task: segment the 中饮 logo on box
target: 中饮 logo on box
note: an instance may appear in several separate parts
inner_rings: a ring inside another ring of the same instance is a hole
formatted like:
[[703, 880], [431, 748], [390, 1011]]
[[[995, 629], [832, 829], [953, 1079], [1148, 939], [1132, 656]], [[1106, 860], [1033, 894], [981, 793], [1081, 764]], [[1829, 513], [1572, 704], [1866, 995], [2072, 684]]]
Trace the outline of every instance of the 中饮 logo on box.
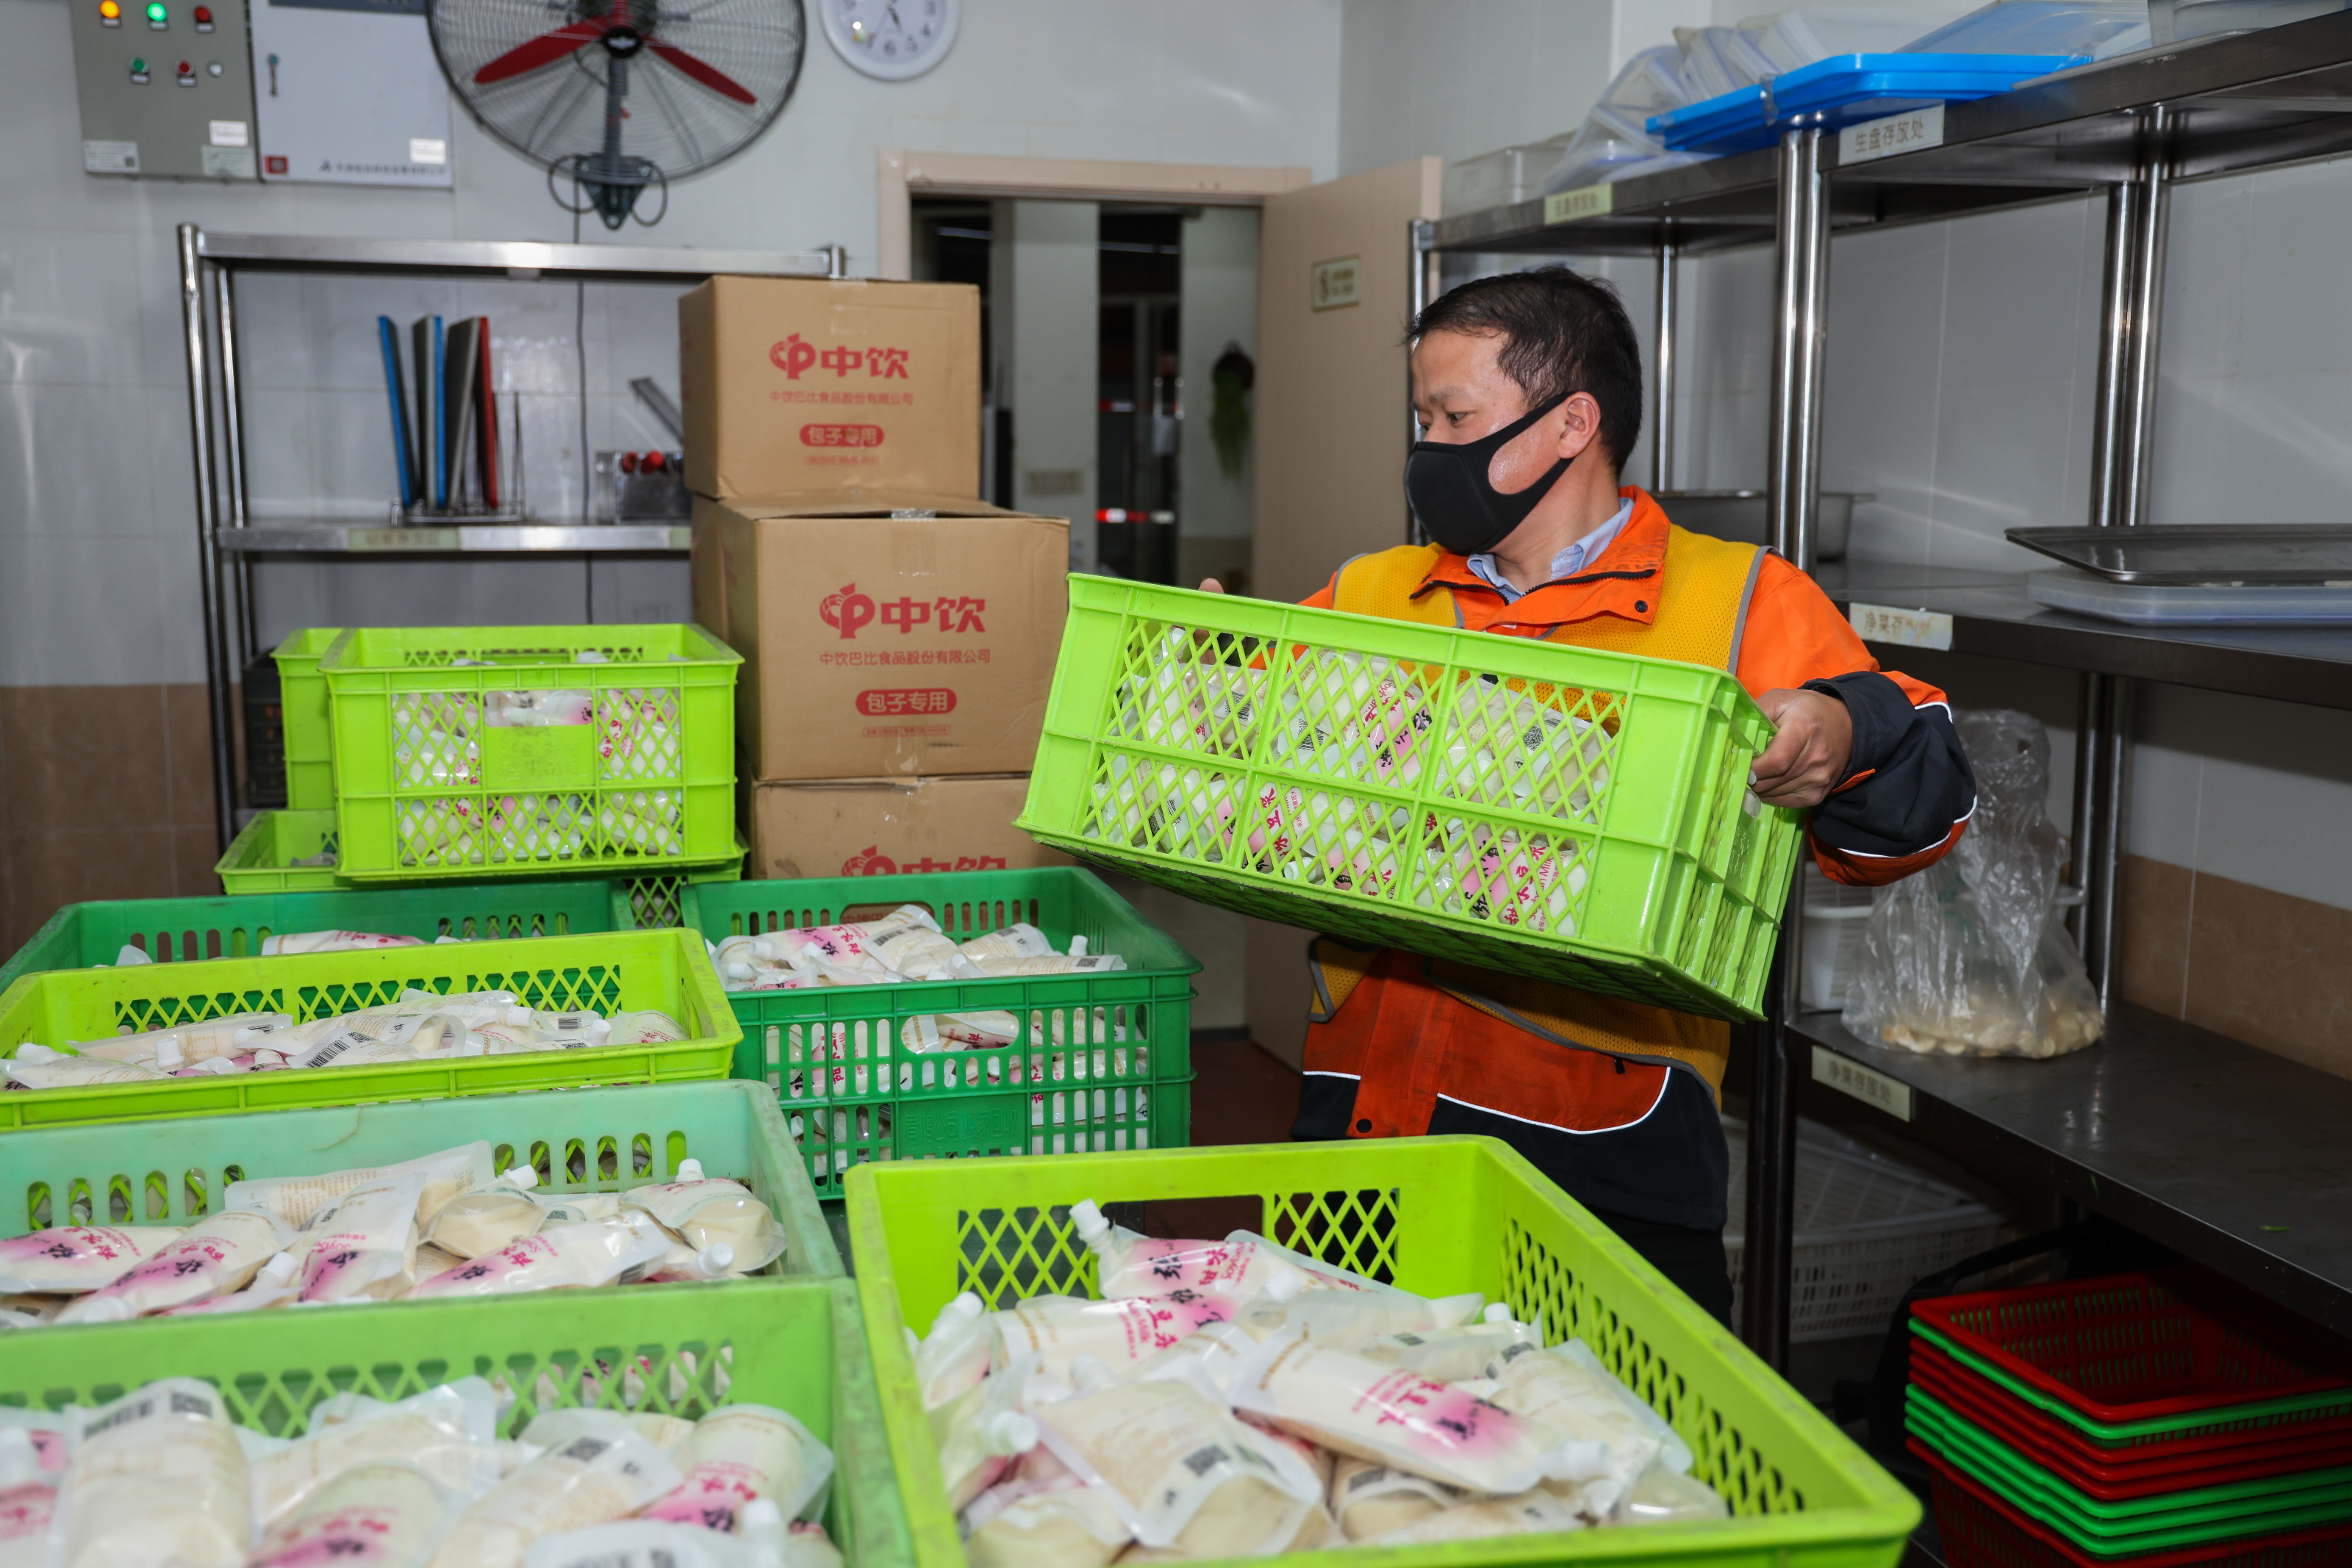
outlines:
[[772, 362], [794, 382], [813, 369], [830, 371], [840, 380], [862, 370], [869, 380], [909, 379], [909, 350], [902, 348], [853, 348], [838, 344], [821, 350], [797, 333], [772, 345], [769, 354]]
[[836, 630], [843, 640], [855, 639], [860, 631], [878, 618], [884, 625], [908, 635], [919, 627], [933, 626], [941, 632], [986, 632], [982, 617], [986, 608], [985, 597], [945, 595], [927, 600], [906, 595], [878, 604], [871, 596], [859, 592], [854, 581], [822, 598], [818, 612], [824, 623]]

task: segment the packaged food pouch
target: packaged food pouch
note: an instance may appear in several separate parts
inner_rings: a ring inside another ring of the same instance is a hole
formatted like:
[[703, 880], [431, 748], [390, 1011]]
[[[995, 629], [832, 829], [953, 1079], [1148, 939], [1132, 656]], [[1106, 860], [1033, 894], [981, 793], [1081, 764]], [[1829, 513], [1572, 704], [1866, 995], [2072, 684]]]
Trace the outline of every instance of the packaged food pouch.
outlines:
[[392, 1404], [352, 1400], [345, 1418], [320, 1420], [321, 1412], [313, 1411], [310, 1433], [290, 1441], [255, 1444], [249, 1441], [255, 1506], [264, 1530], [279, 1525], [305, 1508], [333, 1477], [361, 1466], [395, 1461], [412, 1465], [455, 1498], [472, 1498], [496, 1481], [497, 1396], [486, 1379], [472, 1375]]
[[163, 1030], [116, 1035], [72, 1044], [77, 1053], [121, 1061], [153, 1062], [168, 1042], [176, 1045], [184, 1063], [191, 1064], [236, 1054], [248, 1048], [251, 1039], [273, 1034], [292, 1026], [292, 1016], [278, 1011], [226, 1015]]
[[1175, 1382], [1132, 1384], [1090, 1375], [1086, 1392], [1034, 1411], [1045, 1445], [1088, 1486], [1102, 1488], [1137, 1538], [1149, 1545], [1176, 1546], [1203, 1557], [1254, 1555], [1278, 1551], [1290, 1542], [1323, 1495], [1316, 1478], [1288, 1448], [1266, 1440], [1189, 1385]]
[[1280, 1443], [1297, 1454], [1324, 1490], [1324, 1494], [1328, 1499], [1339, 1456], [1306, 1437], [1274, 1426], [1261, 1416], [1245, 1413], [1237, 1415], [1238, 1419], [1270, 1440]]
[[685, 1242], [672, 1240], [663, 1258], [625, 1278], [623, 1282], [656, 1283], [715, 1281], [733, 1277], [733, 1248], [723, 1241], [698, 1249]]
[[269, 935], [262, 939], [260, 954], [264, 956], [395, 948], [425, 945], [421, 938], [412, 936], [338, 929]]
[[668, 1521], [633, 1518], [543, 1537], [531, 1543], [522, 1559], [523, 1568], [774, 1568], [774, 1559], [762, 1560], [751, 1545], [733, 1537]]
[[1259, 1341], [1303, 1333], [1318, 1343], [1349, 1349], [1391, 1334], [1437, 1333], [1455, 1325], [1475, 1312], [1483, 1298], [1475, 1294], [1430, 1300], [1386, 1290], [1378, 1293], [1308, 1290], [1285, 1301], [1264, 1297], [1245, 1307], [1235, 1319], [1237, 1325]]
[[71, 1459], [58, 1501], [59, 1519], [52, 1562], [60, 1568], [243, 1568], [254, 1542], [247, 1462], [236, 1433], [213, 1387], [194, 1378], [159, 1380], [100, 1408], [68, 1411]]
[[914, 1348], [914, 1366], [926, 1409], [936, 1409], [974, 1386], [988, 1374], [993, 1329], [979, 1296], [968, 1291], [950, 1300], [939, 1312], [929, 1333]]
[[57, 1226], [0, 1241], [0, 1293], [82, 1293], [100, 1290], [172, 1244], [184, 1233], [182, 1228]]
[[1605, 1516], [1637, 1478], [1655, 1461], [1676, 1472], [1687, 1471], [1694, 1458], [1688, 1445], [1642, 1399], [1606, 1370], [1582, 1341], [1570, 1340], [1546, 1350], [1517, 1344], [1501, 1353], [1488, 1370], [1496, 1379], [1495, 1404], [1565, 1436], [1607, 1445], [1610, 1458], [1608, 1488], [1586, 1488], [1585, 1501], [1597, 1512]]
[[[27, 1429], [20, 1427], [0, 1427], [0, 1568], [44, 1568], [60, 1477], [58, 1470], [45, 1469]], [[63, 1441], [57, 1445], [61, 1462]]]
[[1470, 1500], [1470, 1493], [1439, 1481], [1352, 1456], [1342, 1456], [1335, 1468], [1329, 1494], [1331, 1509], [1348, 1542], [1366, 1540], [1402, 1528], [1423, 1518]]
[[170, 1075], [154, 1068], [89, 1056], [65, 1054], [29, 1040], [19, 1046], [14, 1057], [0, 1065], [11, 1088], [33, 1089], [100, 1086], [109, 1084], [162, 1081]]
[[960, 1511], [1004, 1475], [1013, 1460], [1035, 1448], [1040, 1435], [1034, 1418], [1021, 1409], [1025, 1390], [1040, 1370], [1040, 1360], [1033, 1354], [1015, 1365], [1001, 1371], [949, 1403], [929, 1412], [929, 1423], [952, 1510]]
[[668, 1251], [670, 1241], [656, 1224], [624, 1219], [552, 1226], [415, 1284], [406, 1298], [421, 1300], [518, 1293], [561, 1288], [593, 1288], [619, 1282], [627, 1272], [661, 1260]]
[[589, 691], [575, 689], [492, 691], [484, 694], [483, 709], [485, 724], [491, 728], [586, 726], [594, 723], [594, 702]]
[[608, 1416], [617, 1414], [634, 1430], [677, 1463], [677, 1449], [694, 1432], [695, 1421], [655, 1412], [607, 1412], [578, 1407], [546, 1411], [535, 1417], [520, 1437], [522, 1443], [540, 1450], [561, 1447], [581, 1436], [601, 1436], [609, 1428]]
[[393, 1298], [413, 1284], [416, 1244], [416, 1210], [426, 1178], [423, 1172], [412, 1170], [399, 1176], [386, 1175], [351, 1189], [316, 1211], [291, 1248], [301, 1262], [299, 1298], [303, 1302]]
[[676, 1043], [687, 1039], [687, 1032], [674, 1018], [657, 1009], [618, 1010], [611, 1016], [608, 1043], [615, 1046]]
[[0, 1457], [15, 1449], [18, 1439], [7, 1436], [11, 1432], [20, 1433], [35, 1457], [40, 1469], [54, 1480], [62, 1475], [68, 1463], [68, 1414], [0, 1406]]
[[1146, 1237], [1108, 1221], [1093, 1200], [1082, 1200], [1071, 1206], [1069, 1215], [1078, 1235], [1097, 1259], [1099, 1293], [1108, 1299], [1159, 1294], [1180, 1289], [1209, 1290], [1243, 1301], [1276, 1291], [1284, 1300], [1307, 1286], [1307, 1275], [1242, 1232], [1224, 1241], [1166, 1239]]
[[1356, 1347], [1366, 1358], [1402, 1367], [1434, 1381], [1455, 1383], [1484, 1376], [1489, 1365], [1504, 1352], [1515, 1347], [1540, 1348], [1536, 1329], [1509, 1321], [1507, 1309], [1490, 1307], [1488, 1321], [1454, 1329], [1402, 1333], [1371, 1339]]
[[518, 1165], [482, 1186], [456, 1196], [444, 1205], [425, 1234], [425, 1239], [463, 1260], [476, 1259], [536, 1232], [545, 1218], [541, 1204], [530, 1194], [538, 1182], [536, 1170], [526, 1165]]
[[1654, 1461], [1634, 1481], [1618, 1508], [1617, 1517], [1619, 1523], [1655, 1523], [1729, 1517], [1727, 1500], [1701, 1480], [1667, 1467], [1663, 1461]]
[[243, 1290], [269, 1260], [282, 1250], [289, 1237], [271, 1217], [247, 1211], [226, 1210], [205, 1218], [105, 1286], [68, 1304], [55, 1320], [61, 1322], [115, 1322], [200, 1301]]
[[1017, 924], [971, 938], [959, 945], [959, 950], [966, 957], [984, 963], [1017, 958], [1054, 956], [1055, 952], [1050, 941], [1039, 928], [1025, 923]]
[[950, 978], [961, 974], [977, 976], [982, 972], [965, 959], [955, 942], [934, 928], [914, 927], [893, 934], [870, 944], [870, 951], [891, 969], [912, 979]]
[[442, 1207], [459, 1193], [488, 1183], [494, 1174], [491, 1147], [487, 1141], [478, 1141], [392, 1166], [348, 1169], [312, 1176], [249, 1179], [230, 1184], [224, 1197], [225, 1207], [270, 1215], [291, 1232], [301, 1232], [324, 1205], [381, 1177], [417, 1173], [424, 1176], [416, 1219], [428, 1227]]
[[[1255, 1348], [1255, 1340], [1231, 1322], [1208, 1323], [1171, 1345], [1136, 1363], [1123, 1374], [1131, 1381], [1187, 1381], [1217, 1402], [1225, 1403], [1225, 1386], [1243, 1360]], [[1316, 1445], [1285, 1433], [1284, 1440], [1312, 1450]], [[1328, 1458], [1321, 1468], [1328, 1473]]]
[[1344, 1454], [1380, 1462], [1477, 1493], [1507, 1495], [1526, 1491], [1547, 1480], [1579, 1482], [1607, 1475], [1609, 1455], [1605, 1445], [1570, 1440], [1464, 1391], [1306, 1338], [1285, 1336], [1267, 1341], [1238, 1368], [1227, 1392], [1234, 1406]]
[[1032, 1354], [1042, 1356], [1046, 1372], [1066, 1379], [1076, 1358], [1088, 1355], [1117, 1370], [1165, 1350], [1207, 1324], [1233, 1321], [1237, 1307], [1231, 1298], [1213, 1292], [1181, 1290], [1168, 1294], [1099, 1301], [1057, 1295], [1038, 1296], [992, 1315], [997, 1348], [991, 1360], [995, 1366], [1008, 1366]]
[[429, 1561], [456, 1500], [417, 1467], [394, 1461], [358, 1465], [331, 1478], [265, 1536], [252, 1568], [325, 1568], [331, 1564], [360, 1564], [369, 1568], [423, 1568]]
[[619, 1194], [585, 1192], [554, 1195], [534, 1191], [533, 1196], [545, 1216], [541, 1227], [563, 1224], [575, 1224], [593, 1220], [609, 1221], [620, 1218], [622, 1208]]
[[685, 1478], [678, 1489], [644, 1510], [644, 1518], [684, 1523], [729, 1533], [737, 1531], [745, 1508], [759, 1498], [772, 1500], [787, 1519], [819, 1513], [835, 1466], [833, 1451], [789, 1413], [762, 1405], [728, 1405], [703, 1417], [670, 1455]]
[[1368, 1294], [1402, 1296], [1418, 1301], [1420, 1298], [1353, 1271], [1279, 1245], [1256, 1233], [1238, 1229], [1225, 1238], [1228, 1244], [1249, 1243], [1263, 1252], [1297, 1270], [1304, 1276], [1307, 1289], [1363, 1292]]
[[1126, 970], [1125, 959], [1117, 955], [1059, 956], [1049, 955], [983, 961], [980, 966], [990, 977], [1005, 977], [1078, 973], [1083, 974]]
[[291, 1251], [283, 1251], [266, 1260], [250, 1283], [243, 1290], [181, 1306], [165, 1309], [158, 1315], [205, 1315], [248, 1312], [291, 1304], [299, 1296], [299, 1260]]
[[900, 1032], [902, 1045], [910, 1051], [923, 1054], [973, 1050], [999, 1050], [1008, 1048], [1017, 1037], [1019, 1024], [1013, 1013], [1000, 1010], [959, 1014], [917, 1015], [903, 1021]]
[[745, 1275], [767, 1265], [782, 1255], [787, 1243], [782, 1226], [766, 1204], [738, 1181], [705, 1177], [700, 1162], [691, 1157], [679, 1161], [677, 1181], [635, 1187], [621, 1194], [623, 1206], [647, 1213], [698, 1249], [723, 1241], [733, 1249], [733, 1271]]
[[1070, 1479], [1052, 1488], [1018, 1487], [1001, 1489], [975, 1500], [964, 1516], [970, 1531], [964, 1544], [971, 1568], [1105, 1568], [1133, 1541], [1132, 1531], [1106, 1491]]
[[677, 1487], [681, 1477], [670, 1459], [616, 1415], [599, 1432], [576, 1437], [526, 1462], [508, 1479], [467, 1507], [450, 1527], [433, 1562], [435, 1568], [519, 1568], [530, 1545], [540, 1538], [625, 1517]]
[[1489, 1538], [1510, 1535], [1561, 1532], [1583, 1528], [1588, 1521], [1569, 1504], [1541, 1490], [1515, 1496], [1481, 1500], [1435, 1512], [1381, 1535], [1367, 1538], [1365, 1544], [1396, 1545]]

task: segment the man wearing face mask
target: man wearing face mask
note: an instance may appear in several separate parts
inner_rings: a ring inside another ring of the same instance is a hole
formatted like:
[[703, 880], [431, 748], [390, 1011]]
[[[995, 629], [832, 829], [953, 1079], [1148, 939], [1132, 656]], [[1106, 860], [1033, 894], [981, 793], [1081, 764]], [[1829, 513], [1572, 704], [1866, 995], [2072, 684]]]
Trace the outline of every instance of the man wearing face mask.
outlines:
[[[1423, 436], [1407, 461], [1406, 493], [1431, 543], [1349, 559], [1307, 605], [1712, 665], [1732, 671], [1779, 729], [1753, 766], [1753, 790], [1768, 804], [1811, 809], [1811, 849], [1825, 874], [1847, 884], [1886, 883], [1934, 862], [1956, 842], [1974, 805], [1974, 784], [1941, 691], [1878, 665], [1812, 580], [1769, 551], [1684, 532], [1641, 488], [1619, 486], [1617, 470], [1637, 437], [1643, 399], [1637, 339], [1613, 289], [1560, 267], [1466, 283], [1429, 306], [1411, 331], [1413, 397]], [[1298, 1139], [1482, 1133], [1508, 1141], [1718, 1318], [1728, 1318], [1730, 1290], [1723, 1247], [1728, 1158], [1717, 1103], [1729, 1045], [1727, 1023], [1420, 955], [1358, 947], [1326, 936], [1310, 949], [1313, 987]]]

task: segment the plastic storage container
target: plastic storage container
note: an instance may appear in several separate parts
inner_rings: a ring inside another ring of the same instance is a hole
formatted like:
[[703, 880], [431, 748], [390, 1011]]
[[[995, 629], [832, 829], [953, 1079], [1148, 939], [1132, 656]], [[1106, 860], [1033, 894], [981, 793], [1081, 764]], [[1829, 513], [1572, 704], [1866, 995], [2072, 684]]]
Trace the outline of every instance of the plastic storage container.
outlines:
[[1094, 1261], [1066, 1217], [1069, 1204], [1220, 1199], [1221, 1225], [1246, 1225], [1330, 1260], [1431, 1295], [1478, 1289], [1559, 1338], [1578, 1337], [1658, 1410], [1692, 1446], [1696, 1474], [1725, 1495], [1737, 1517], [1725, 1522], [1586, 1531], [1567, 1542], [1531, 1538], [1332, 1552], [1334, 1563], [1363, 1558], [1393, 1568], [1556, 1562], [1892, 1568], [1920, 1513], [1911, 1496], [1733, 1337], [1507, 1145], [1481, 1138], [1425, 1138], [1004, 1161], [972, 1167], [905, 1163], [859, 1167], [848, 1182], [848, 1215], [859, 1290], [919, 1564], [926, 1568], [962, 1568], [963, 1560], [903, 1334], [966, 1288], [997, 1308], [1044, 1291], [1093, 1295]]
[[273, 655], [279, 676], [289, 810], [330, 810], [335, 806], [332, 765], [332, 745], [326, 684], [318, 665], [341, 629], [314, 628], [297, 632], [279, 644]]
[[2081, 572], [2055, 571], [2027, 574], [2027, 597], [2048, 607], [2133, 625], [2332, 625], [2352, 623], [2352, 591], [2323, 584], [2166, 585], [2116, 582]]
[[2013, 55], [2053, 55], [2100, 58], [2147, 46], [2151, 7], [2142, 0], [1997, 0], [1902, 47], [1902, 51], [1931, 54], [1981, 53]]
[[721, 866], [740, 857], [734, 832], [733, 690], [740, 657], [698, 628], [686, 625], [348, 630], [320, 662], [330, 692], [341, 877], [362, 882], [521, 874], [628, 874]]
[[[961, 940], [1021, 920], [1040, 927], [1061, 951], [1081, 935], [1092, 953], [1118, 955], [1129, 967], [1097, 974], [728, 994], [744, 1035], [734, 1062], [736, 1077], [763, 1081], [777, 1092], [820, 1197], [839, 1197], [846, 1170], [861, 1161], [1178, 1147], [1189, 1142], [1191, 978], [1201, 965], [1089, 872], [1055, 869], [749, 882], [688, 889], [685, 922], [708, 939], [866, 918], [909, 902], [929, 907], [947, 933]], [[977, 1012], [1001, 1013], [1016, 1043], [1002, 1050], [924, 1053], [907, 1050], [916, 1020]]]
[[64, 906], [0, 968], [0, 990], [25, 973], [114, 964], [123, 946], [138, 947], [156, 963], [257, 956], [264, 937], [289, 932], [347, 929], [414, 936], [431, 942], [445, 935], [462, 941], [584, 934], [634, 928], [627, 884], [621, 882], [540, 880], [484, 884], [449, 884], [414, 888], [89, 902]]
[[1567, 133], [1540, 141], [1508, 146], [1452, 163], [1444, 169], [1441, 183], [1441, 214], [1449, 216], [1530, 199], [1538, 193], [1538, 184], [1544, 174], [1559, 162], [1571, 137]]
[[25, 975], [0, 995], [0, 1054], [10, 1055], [27, 1040], [62, 1049], [68, 1042], [251, 1011], [285, 1011], [299, 1021], [392, 1001], [411, 987], [447, 994], [502, 988], [535, 1008], [659, 1009], [688, 1031], [680, 1042], [463, 1058], [446, 1061], [323, 1068], [0, 1093], [0, 1128], [152, 1120], [162, 1117], [458, 1096], [520, 1090], [726, 1077], [741, 1034], [698, 936], [667, 929], [262, 958], [237, 958]]
[[1795, 812], [1762, 806], [1745, 787], [1750, 763], [1770, 737], [1769, 724], [1729, 673], [1687, 664], [1093, 577], [1072, 577], [1069, 620], [1021, 827], [1041, 841], [1204, 901], [1279, 921], [1715, 1016], [1755, 1017], [1800, 836]]
[[1886, 54], [1853, 54], [1831, 57], [1773, 78], [1769, 87], [1774, 125], [1782, 127], [1800, 115], [1809, 122], [1835, 127], [1932, 103], [1969, 100], [1999, 95], [2023, 82], [2083, 62], [2085, 57], [2055, 55], [1928, 54], [1908, 51]]
[[1777, 139], [1766, 90], [1762, 85], [1748, 85], [1657, 114], [1644, 122], [1646, 131], [1672, 151], [1718, 153], [1747, 151], [1772, 144]]
[[231, 894], [331, 891], [341, 885], [337, 872], [338, 836], [333, 810], [284, 810], [258, 812], [237, 834], [215, 867], [225, 891]]
[[[1790, 1321], [1791, 1343], [1885, 1333], [1890, 1315], [1912, 1283], [1993, 1245], [2004, 1218], [1962, 1191], [1809, 1122], [1801, 1122], [1795, 1179]], [[1744, 1243], [1746, 1124], [1727, 1116], [1724, 1126], [1731, 1155], [1725, 1248], [1738, 1300]]]

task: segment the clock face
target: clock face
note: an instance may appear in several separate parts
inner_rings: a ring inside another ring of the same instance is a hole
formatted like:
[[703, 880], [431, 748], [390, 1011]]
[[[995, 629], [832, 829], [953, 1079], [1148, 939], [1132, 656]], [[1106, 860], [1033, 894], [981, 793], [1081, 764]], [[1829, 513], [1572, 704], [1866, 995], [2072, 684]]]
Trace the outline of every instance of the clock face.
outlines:
[[838, 54], [856, 69], [880, 79], [905, 79], [927, 71], [947, 54], [956, 36], [961, 0], [817, 0], [824, 32]]

